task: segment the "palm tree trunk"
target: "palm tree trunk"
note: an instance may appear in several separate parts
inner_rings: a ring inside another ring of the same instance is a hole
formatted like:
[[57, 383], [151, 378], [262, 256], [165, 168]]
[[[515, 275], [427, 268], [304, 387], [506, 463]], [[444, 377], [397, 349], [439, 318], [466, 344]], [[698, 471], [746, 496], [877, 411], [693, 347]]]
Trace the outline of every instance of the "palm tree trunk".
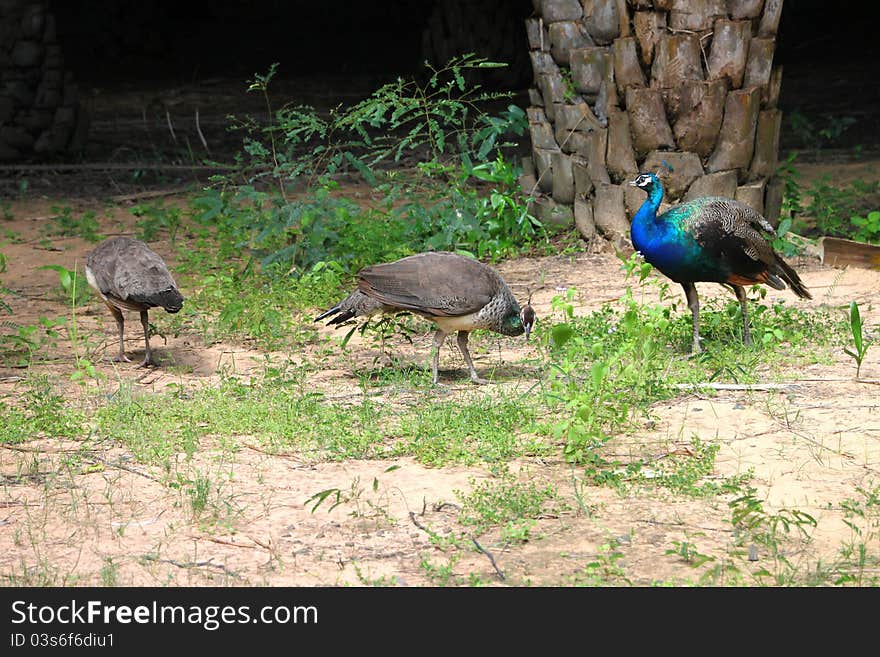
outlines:
[[665, 162], [674, 170], [665, 174], [668, 203], [705, 195], [731, 196], [747, 203], [776, 225], [781, 205], [781, 183], [773, 177], [777, 164], [781, 114], [777, 107], [782, 70], [772, 63], [783, 0], [533, 0], [535, 12], [526, 22], [534, 78], [529, 115], [533, 154], [524, 160], [524, 181], [536, 181], [526, 192], [537, 195], [536, 212], [557, 217], [567, 214], [586, 239], [598, 232], [613, 240], [628, 238], [628, 224], [644, 197], [626, 184], [638, 171], [655, 170]]

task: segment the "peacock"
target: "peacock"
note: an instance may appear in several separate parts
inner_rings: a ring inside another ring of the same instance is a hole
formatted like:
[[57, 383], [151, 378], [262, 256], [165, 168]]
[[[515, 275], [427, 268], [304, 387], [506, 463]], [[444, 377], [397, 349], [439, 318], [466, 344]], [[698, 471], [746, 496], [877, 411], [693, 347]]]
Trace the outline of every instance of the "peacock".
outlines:
[[695, 282], [715, 282], [730, 287], [741, 305], [743, 322], [743, 341], [745, 345], [752, 345], [747, 312], [747, 297], [744, 286], [762, 283], [779, 290], [789, 287], [799, 298], [813, 299], [796, 272], [772, 247], [767, 238], [774, 235], [773, 228], [763, 216], [745, 204], [730, 198], [716, 196], [699, 198], [672, 207], [661, 214], [657, 214], [664, 195], [664, 189], [657, 175], [649, 172], [641, 174], [629, 184], [645, 191], [648, 197], [638, 210], [631, 223], [631, 237], [634, 248], [652, 265], [666, 276], [683, 287], [693, 320], [693, 354], [701, 351], [699, 331], [699, 301]]

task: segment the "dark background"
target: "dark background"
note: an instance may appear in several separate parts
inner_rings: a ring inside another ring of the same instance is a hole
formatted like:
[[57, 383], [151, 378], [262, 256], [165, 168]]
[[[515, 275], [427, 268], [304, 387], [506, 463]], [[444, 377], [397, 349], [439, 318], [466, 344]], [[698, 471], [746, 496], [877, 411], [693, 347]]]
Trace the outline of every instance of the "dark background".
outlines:
[[[422, 63], [433, 54], [423, 46], [427, 35], [440, 21], [460, 18], [457, 42], [493, 59], [514, 60], [506, 78], [485, 82], [516, 91], [518, 105], [528, 104], [524, 92], [531, 82], [523, 20], [532, 13], [532, 0], [451, 0], [458, 9], [444, 14], [438, 0], [337, 1], [265, 0], [258, 2], [233, 1], [57, 0], [51, 3], [67, 65], [79, 81], [82, 100], [94, 118], [86, 159], [120, 158], [119, 148], [135, 151], [128, 156], [146, 156], [135, 139], [118, 126], [135, 116], [154, 123], [159, 132], [167, 118], [190, 124], [195, 106], [200, 107], [202, 128], [217, 157], [229, 143], [225, 136], [226, 115], [256, 109], [254, 94], [245, 94], [246, 81], [276, 62], [280, 64], [274, 90], [278, 103], [291, 102], [330, 107], [358, 100], [383, 83], [400, 76], [417, 75], [424, 71]], [[784, 66], [781, 106], [786, 115], [781, 149], [815, 146], [817, 130], [834, 127], [845, 116], [855, 121], [832, 140], [822, 140], [822, 146], [855, 150], [856, 157], [880, 148], [880, 88], [874, 35], [880, 22], [880, 3], [815, 0], [785, 0], [775, 62]], [[505, 52], [479, 52], [489, 30], [499, 30], [513, 24], [512, 36], [505, 39]], [[790, 121], [795, 112], [808, 119], [814, 130], [798, 129]], [[152, 136], [154, 155], [160, 156], [156, 144], [169, 136], [157, 133]], [[482, 21], [474, 20], [473, 7], [489, 15]]]

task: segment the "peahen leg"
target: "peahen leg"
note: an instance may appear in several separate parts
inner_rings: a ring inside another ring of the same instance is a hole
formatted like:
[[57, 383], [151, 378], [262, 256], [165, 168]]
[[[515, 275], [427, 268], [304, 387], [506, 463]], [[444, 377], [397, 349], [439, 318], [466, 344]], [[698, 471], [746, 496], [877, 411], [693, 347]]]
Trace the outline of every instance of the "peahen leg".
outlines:
[[682, 283], [686, 296], [689, 308], [691, 309], [692, 315], [693, 336], [692, 353], [697, 354], [701, 352], [699, 330], [699, 301], [697, 291], [693, 282]]
[[112, 359], [115, 362], [131, 362], [130, 359], [125, 356], [124, 349], [124, 341], [123, 337], [124, 333], [124, 318], [122, 312], [117, 308], [108, 302], [106, 305], [110, 310], [116, 321], [119, 335], [119, 348], [117, 356]]
[[439, 353], [447, 334], [439, 328], [434, 335], [433, 344], [432, 373], [434, 385], [436, 385], [438, 381]]
[[139, 368], [154, 365], [156, 364], [152, 356], [152, 351], [149, 342], [149, 331], [148, 312], [145, 310], [140, 311], [140, 317], [144, 333], [145, 345], [145, 355], [144, 360], [136, 367]]
[[481, 384], [489, 384], [488, 380], [479, 377], [477, 373], [468, 350], [468, 342], [469, 332], [465, 330], [459, 330], [457, 337], [457, 343], [468, 367], [471, 379], [474, 383]]
[[735, 294], [740, 303], [742, 312], [743, 324], [743, 343], [748, 346], [752, 345], [749, 324], [747, 314], [747, 296], [743, 286], [734, 284], [732, 286]]

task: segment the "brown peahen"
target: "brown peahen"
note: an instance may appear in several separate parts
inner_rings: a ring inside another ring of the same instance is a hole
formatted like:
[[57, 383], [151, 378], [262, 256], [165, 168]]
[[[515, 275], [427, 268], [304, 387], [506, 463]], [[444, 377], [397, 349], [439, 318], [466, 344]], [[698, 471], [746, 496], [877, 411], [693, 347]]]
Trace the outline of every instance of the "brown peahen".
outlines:
[[471, 380], [480, 384], [489, 382], [478, 376], [468, 350], [468, 337], [471, 330], [484, 329], [510, 336], [529, 335], [535, 322], [534, 310], [529, 303], [521, 308], [508, 286], [494, 269], [474, 259], [449, 252], [427, 252], [406, 257], [393, 262], [367, 266], [358, 273], [358, 288], [347, 297], [317, 317], [315, 322], [331, 316], [328, 325], [338, 325], [349, 319], [383, 312], [408, 311], [433, 321], [437, 327], [433, 342], [432, 376], [434, 384], [438, 382], [439, 350], [448, 334], [458, 331], [457, 343], [467, 365]]
[[149, 341], [148, 309], [162, 306], [168, 313], [175, 313], [182, 309], [184, 299], [162, 258], [141, 241], [128, 237], [121, 236], [105, 240], [87, 255], [85, 271], [88, 282], [100, 295], [115, 318], [119, 333], [119, 352], [113, 360], [119, 362], [132, 362], [125, 356], [123, 339], [124, 325], [123, 310], [139, 311], [144, 334], [145, 346], [145, 357], [137, 367], [156, 365]]

